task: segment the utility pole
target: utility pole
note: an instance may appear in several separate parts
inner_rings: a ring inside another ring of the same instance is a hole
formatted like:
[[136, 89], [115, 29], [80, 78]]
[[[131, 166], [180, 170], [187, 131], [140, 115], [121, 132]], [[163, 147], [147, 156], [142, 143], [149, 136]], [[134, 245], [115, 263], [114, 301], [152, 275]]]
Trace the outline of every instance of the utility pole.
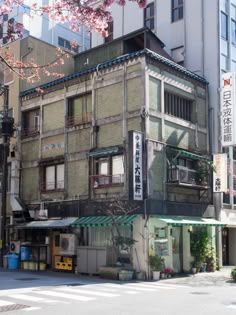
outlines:
[[7, 192], [8, 170], [8, 165], [7, 161], [9, 153], [9, 145], [10, 137], [12, 137], [14, 132], [13, 127], [14, 122], [13, 118], [8, 116], [9, 110], [9, 86], [0, 86], [0, 94], [4, 99], [2, 115], [0, 129], [1, 127], [2, 147], [2, 175], [1, 192], [2, 196], [1, 215], [0, 233], [1, 241], [0, 239], [1, 259], [0, 263], [3, 268], [3, 259], [6, 249], [6, 208]]

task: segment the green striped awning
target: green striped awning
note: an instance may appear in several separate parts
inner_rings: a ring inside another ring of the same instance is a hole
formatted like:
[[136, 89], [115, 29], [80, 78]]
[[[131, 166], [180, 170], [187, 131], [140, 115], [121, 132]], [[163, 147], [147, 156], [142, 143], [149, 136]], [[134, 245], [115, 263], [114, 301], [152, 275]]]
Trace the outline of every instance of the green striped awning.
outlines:
[[119, 149], [119, 147], [114, 147], [110, 148], [102, 149], [94, 151], [91, 151], [87, 154], [91, 157], [94, 157], [102, 155], [105, 155], [118, 153]]
[[185, 151], [181, 149], [174, 148], [170, 148], [168, 149], [172, 152], [178, 153], [183, 156], [193, 159], [201, 161], [208, 162], [208, 164], [211, 160], [209, 158], [199, 155], [186, 151]]
[[98, 216], [82, 217], [76, 220], [71, 226], [74, 227], [97, 227], [108, 226], [112, 226], [115, 224], [121, 225], [122, 226], [131, 225], [133, 222], [137, 217], [137, 215], [125, 215], [123, 216], [113, 216], [115, 217], [109, 216]]
[[166, 223], [170, 226], [225, 226], [225, 224], [212, 218], [206, 218], [178, 217], [171, 217], [157, 216], [157, 218]]

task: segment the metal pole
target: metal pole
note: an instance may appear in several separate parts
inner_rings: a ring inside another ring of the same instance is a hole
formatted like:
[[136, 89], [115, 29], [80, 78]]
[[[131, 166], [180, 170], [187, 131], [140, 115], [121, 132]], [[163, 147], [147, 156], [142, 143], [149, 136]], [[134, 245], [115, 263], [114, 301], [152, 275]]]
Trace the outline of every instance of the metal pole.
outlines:
[[[2, 199], [1, 220], [1, 265], [3, 268], [3, 258], [5, 253], [6, 245], [6, 201], [7, 189], [8, 167], [7, 162], [8, 154], [9, 142], [8, 144], [9, 136], [4, 134], [3, 137], [3, 153], [2, 174]], [[3, 92], [4, 96], [3, 115], [3, 122], [7, 121], [8, 115], [8, 105], [9, 91], [8, 86], [4, 86], [4, 90]]]

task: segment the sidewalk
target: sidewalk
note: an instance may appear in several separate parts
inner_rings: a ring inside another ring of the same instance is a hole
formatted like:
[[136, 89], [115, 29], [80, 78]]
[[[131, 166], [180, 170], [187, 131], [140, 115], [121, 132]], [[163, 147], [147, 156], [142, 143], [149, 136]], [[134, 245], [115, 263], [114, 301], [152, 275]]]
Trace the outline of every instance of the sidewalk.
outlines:
[[[102, 279], [98, 276], [88, 276], [84, 275], [61, 272], [57, 272], [49, 270], [43, 271], [10, 270], [0, 268], [0, 290], [13, 289], [42, 286], [61, 285], [67, 283], [67, 284], [76, 285], [95, 284], [107, 282], [114, 283], [128, 283], [112, 280]], [[196, 275], [188, 274], [178, 275], [172, 278], [160, 280], [160, 282], [165, 282], [170, 284], [174, 284], [196, 286], [213, 286], [236, 285], [232, 280], [230, 276], [232, 266], [223, 267], [220, 271], [210, 272], [203, 272], [195, 274]]]

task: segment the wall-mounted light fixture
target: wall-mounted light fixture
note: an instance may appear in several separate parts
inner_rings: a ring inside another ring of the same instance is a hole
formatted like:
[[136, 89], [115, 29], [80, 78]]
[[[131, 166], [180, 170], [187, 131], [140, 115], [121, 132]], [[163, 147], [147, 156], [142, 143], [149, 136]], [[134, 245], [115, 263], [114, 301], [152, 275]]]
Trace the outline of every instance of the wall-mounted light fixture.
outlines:
[[188, 231], [190, 234], [192, 231], [192, 226], [189, 226]]

